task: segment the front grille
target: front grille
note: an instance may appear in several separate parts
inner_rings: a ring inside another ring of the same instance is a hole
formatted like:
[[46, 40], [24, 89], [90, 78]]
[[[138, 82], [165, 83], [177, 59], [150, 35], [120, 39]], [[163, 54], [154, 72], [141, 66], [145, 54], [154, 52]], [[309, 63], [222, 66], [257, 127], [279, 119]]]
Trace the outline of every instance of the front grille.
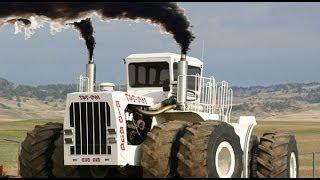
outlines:
[[111, 154], [111, 146], [107, 146], [106, 128], [111, 126], [110, 117], [110, 107], [107, 102], [73, 102], [70, 106], [69, 113], [70, 111], [70, 127], [74, 127], [75, 132], [75, 147], [73, 146], [70, 147], [71, 154], [83, 155], [100, 154]]

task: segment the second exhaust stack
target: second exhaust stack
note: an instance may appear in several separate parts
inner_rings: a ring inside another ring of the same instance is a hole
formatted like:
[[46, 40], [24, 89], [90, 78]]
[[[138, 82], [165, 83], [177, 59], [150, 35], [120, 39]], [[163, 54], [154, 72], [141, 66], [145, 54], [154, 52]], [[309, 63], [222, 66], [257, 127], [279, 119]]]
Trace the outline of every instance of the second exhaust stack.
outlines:
[[178, 79], [177, 96], [177, 101], [178, 109], [182, 110], [184, 111], [186, 107], [187, 89], [187, 79], [188, 63], [186, 59], [186, 54], [181, 54], [181, 58], [179, 62], [178, 63]]
[[87, 91], [90, 92], [94, 92], [95, 88], [96, 78], [96, 67], [95, 63], [93, 59], [89, 60], [89, 61], [87, 65], [86, 64], [87, 75], [86, 75], [88, 79], [87, 82]]

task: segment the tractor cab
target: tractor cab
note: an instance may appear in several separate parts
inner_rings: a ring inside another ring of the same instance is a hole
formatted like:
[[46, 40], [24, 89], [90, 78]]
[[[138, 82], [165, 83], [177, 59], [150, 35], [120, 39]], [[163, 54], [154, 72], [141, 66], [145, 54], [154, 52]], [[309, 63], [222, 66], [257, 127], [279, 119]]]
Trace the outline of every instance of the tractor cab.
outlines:
[[[154, 98], [155, 103], [158, 103], [163, 100], [168, 98], [173, 95], [177, 94], [178, 68], [178, 62], [181, 56], [180, 54], [168, 53], [151, 53], [147, 54], [133, 54], [125, 58], [126, 69], [127, 73], [127, 91], [134, 94], [146, 96]], [[203, 63], [199, 59], [187, 56], [188, 68], [187, 74], [192, 76], [187, 78], [188, 84], [188, 89], [194, 89], [196, 85], [195, 79], [192, 75], [201, 77], [203, 69]], [[191, 93], [187, 98], [194, 98]]]
[[[185, 56], [186, 65], [179, 68], [179, 64], [181, 61], [181, 54], [167, 53], [151, 53], [149, 54], [132, 54], [125, 59], [127, 74], [127, 92], [130, 93], [154, 98], [153, 99], [155, 104], [159, 104], [164, 100], [173, 97], [177, 99], [177, 103], [182, 105], [182, 108], [178, 108], [179, 110], [200, 113], [205, 113], [212, 119], [219, 119], [225, 121], [230, 121], [230, 115], [232, 107], [232, 90], [226, 81], [218, 82], [215, 81], [214, 77], [203, 77], [203, 62], [196, 58]], [[178, 72], [184, 69], [186, 70], [184, 74]]]

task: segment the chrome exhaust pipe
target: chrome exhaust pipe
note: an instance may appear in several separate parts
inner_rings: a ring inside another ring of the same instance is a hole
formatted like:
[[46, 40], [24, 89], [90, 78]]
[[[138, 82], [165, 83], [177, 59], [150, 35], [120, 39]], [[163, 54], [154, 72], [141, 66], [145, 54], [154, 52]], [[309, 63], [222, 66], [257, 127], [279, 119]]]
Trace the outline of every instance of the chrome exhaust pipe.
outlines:
[[143, 110], [139, 108], [136, 108], [136, 111], [141, 114], [145, 116], [156, 116], [169, 110], [177, 108], [176, 107], [176, 105], [170, 105], [162, 107], [157, 110], [147, 111], [148, 110]]
[[96, 65], [93, 59], [91, 59], [86, 66], [87, 79], [87, 92], [94, 92], [95, 88], [96, 80]]
[[177, 108], [184, 111], [186, 108], [187, 89], [187, 79], [188, 63], [186, 59], [186, 54], [181, 54], [181, 58], [179, 62], [178, 63], [178, 80], [177, 95]]

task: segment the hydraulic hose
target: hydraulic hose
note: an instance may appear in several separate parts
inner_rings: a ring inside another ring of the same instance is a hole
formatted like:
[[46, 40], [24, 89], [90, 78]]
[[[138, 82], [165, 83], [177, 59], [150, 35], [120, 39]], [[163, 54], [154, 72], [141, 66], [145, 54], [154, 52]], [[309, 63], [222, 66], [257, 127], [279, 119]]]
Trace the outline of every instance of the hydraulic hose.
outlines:
[[167, 105], [169, 106], [165, 106], [157, 110], [151, 111], [143, 110], [139, 108], [136, 108], [136, 111], [141, 114], [145, 116], [155, 116], [167, 111], [172, 109], [176, 108], [176, 105]]

